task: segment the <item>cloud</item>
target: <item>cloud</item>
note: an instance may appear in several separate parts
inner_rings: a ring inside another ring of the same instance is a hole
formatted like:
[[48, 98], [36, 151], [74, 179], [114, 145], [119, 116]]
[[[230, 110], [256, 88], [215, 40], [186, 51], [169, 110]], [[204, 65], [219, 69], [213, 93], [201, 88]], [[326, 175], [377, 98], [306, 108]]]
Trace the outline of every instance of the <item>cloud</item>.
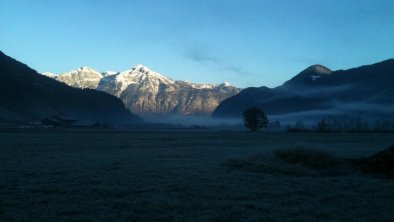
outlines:
[[188, 58], [196, 62], [206, 64], [210, 63], [215, 65], [221, 63], [218, 59], [208, 55], [207, 53], [203, 53], [201, 50], [194, 48], [196, 49], [193, 49], [189, 50], [187, 54]]
[[200, 48], [191, 48], [193, 49], [189, 49], [186, 53], [186, 57], [198, 63], [199, 63], [213, 67], [217, 69], [225, 70], [241, 76], [250, 75], [254, 75], [250, 72], [246, 71], [243, 67], [239, 66], [232, 65], [225, 62], [219, 58], [214, 56], [208, 52], [208, 50], [204, 51]]

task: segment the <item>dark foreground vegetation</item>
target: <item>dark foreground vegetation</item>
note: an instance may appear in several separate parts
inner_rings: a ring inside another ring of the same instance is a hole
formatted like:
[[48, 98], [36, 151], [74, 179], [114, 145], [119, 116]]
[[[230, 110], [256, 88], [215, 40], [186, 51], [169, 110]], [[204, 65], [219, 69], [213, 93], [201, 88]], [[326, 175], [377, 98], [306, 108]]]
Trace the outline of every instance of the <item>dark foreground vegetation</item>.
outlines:
[[317, 150], [301, 148], [296, 148], [279, 150], [275, 150], [272, 155], [256, 155], [244, 160], [235, 159], [227, 161], [225, 165], [231, 168], [263, 173], [290, 175], [315, 176], [329, 176], [348, 175], [354, 173], [360, 173], [376, 177], [390, 179], [394, 179], [394, 146], [390, 147], [367, 158], [354, 158], [348, 159], [344, 158], [340, 158], [325, 152]]
[[392, 148], [387, 150], [394, 142], [394, 134], [322, 133], [273, 133], [219, 130], [165, 130], [133, 131], [57, 129], [39, 130], [0, 131], [0, 221], [394, 221], [394, 180], [386, 175], [378, 175], [374, 163], [389, 161]]

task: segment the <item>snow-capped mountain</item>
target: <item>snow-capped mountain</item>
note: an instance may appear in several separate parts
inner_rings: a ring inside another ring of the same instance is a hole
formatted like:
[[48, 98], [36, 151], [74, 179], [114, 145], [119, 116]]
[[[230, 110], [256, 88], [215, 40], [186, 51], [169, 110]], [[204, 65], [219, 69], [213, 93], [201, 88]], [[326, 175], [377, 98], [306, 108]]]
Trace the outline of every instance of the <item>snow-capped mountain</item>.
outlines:
[[86, 67], [80, 67], [80, 68], [56, 76], [56, 75], [47, 72], [43, 74], [49, 77], [51, 77], [61, 82], [63, 82], [70, 86], [83, 89], [85, 88], [96, 89], [100, 81], [103, 77], [104, 76], [92, 68]]
[[143, 65], [135, 65], [132, 69], [121, 72], [116, 72], [108, 71], [101, 74], [92, 69], [85, 68], [59, 75], [55, 79], [74, 87], [83, 88], [91, 88], [109, 93], [121, 99], [125, 105], [131, 112], [146, 116], [179, 114], [184, 115], [210, 115], [215, 109], [221, 101], [238, 93], [241, 90], [225, 82], [219, 85], [211, 84], [199, 84], [186, 81], [176, 81], [151, 70]]
[[159, 84], [165, 84], [169, 85], [174, 83], [174, 81], [166, 77], [165, 77], [158, 73], [152, 71], [142, 65], [137, 65], [130, 70], [124, 71], [118, 74], [109, 75], [102, 79], [98, 85], [97, 89], [114, 95], [118, 97], [131, 85], [139, 85], [145, 89], [151, 91], [151, 90], [158, 91]]

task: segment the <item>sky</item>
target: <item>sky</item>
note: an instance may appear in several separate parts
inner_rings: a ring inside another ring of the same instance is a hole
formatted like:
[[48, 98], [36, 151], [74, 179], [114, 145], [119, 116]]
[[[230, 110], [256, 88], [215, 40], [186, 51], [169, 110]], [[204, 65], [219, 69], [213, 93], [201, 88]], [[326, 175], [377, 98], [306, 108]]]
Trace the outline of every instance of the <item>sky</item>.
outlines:
[[39, 72], [47, 71], [59, 74], [84, 66], [89, 66], [101, 72], [106, 70], [121, 71], [129, 69], [137, 64], [142, 64], [175, 80], [187, 80], [199, 83], [214, 83], [229, 82], [238, 87], [264, 86], [276, 87], [311, 65], [320, 64], [334, 70], [351, 68], [374, 63], [394, 57], [394, 0], [185, 0], [0, 0], [0, 51], [28, 65]]

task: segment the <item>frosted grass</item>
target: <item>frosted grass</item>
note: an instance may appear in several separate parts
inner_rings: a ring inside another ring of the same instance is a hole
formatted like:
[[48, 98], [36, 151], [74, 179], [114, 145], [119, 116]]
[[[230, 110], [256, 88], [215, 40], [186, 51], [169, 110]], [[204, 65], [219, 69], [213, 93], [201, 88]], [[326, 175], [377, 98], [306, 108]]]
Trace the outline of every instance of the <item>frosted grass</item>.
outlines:
[[20, 131], [0, 133], [0, 221], [355, 221], [394, 221], [394, 181], [375, 178], [356, 173], [349, 173], [332, 176], [304, 174], [286, 174], [230, 169], [225, 163], [232, 159], [244, 160], [259, 155], [268, 156], [278, 149], [297, 147], [307, 147], [330, 153], [339, 157], [352, 158], [365, 157], [394, 144], [394, 136], [390, 134], [297, 134], [275, 133], [251, 133], [243, 131], [193, 130], [132, 131], [128, 132], [104, 131], [77, 131], [56, 130], [36, 132]]

